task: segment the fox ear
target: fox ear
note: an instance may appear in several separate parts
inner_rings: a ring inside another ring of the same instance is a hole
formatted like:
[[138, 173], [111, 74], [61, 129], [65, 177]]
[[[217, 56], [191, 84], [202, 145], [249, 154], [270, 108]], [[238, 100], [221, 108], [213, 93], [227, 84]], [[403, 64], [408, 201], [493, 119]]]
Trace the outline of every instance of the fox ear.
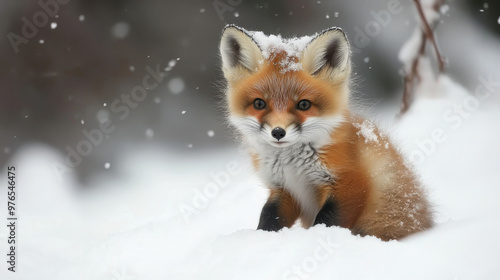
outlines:
[[232, 25], [227, 25], [223, 32], [220, 44], [220, 50], [222, 61], [222, 68], [224, 75], [229, 83], [236, 82], [242, 78], [258, 70], [259, 66], [259, 63], [263, 61], [263, 56], [260, 48], [245, 29]]
[[306, 47], [303, 52], [302, 61], [303, 69], [312, 75], [316, 75], [333, 81], [338, 81], [347, 78], [350, 74], [350, 52], [349, 45], [345, 33], [340, 28], [334, 27], [320, 32]]

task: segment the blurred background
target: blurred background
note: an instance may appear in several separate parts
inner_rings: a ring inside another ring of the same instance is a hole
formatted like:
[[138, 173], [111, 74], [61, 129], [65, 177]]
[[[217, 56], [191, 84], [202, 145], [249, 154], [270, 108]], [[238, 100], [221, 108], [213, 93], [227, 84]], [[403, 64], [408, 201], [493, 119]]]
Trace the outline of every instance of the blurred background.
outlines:
[[[0, 210], [7, 216], [7, 165], [16, 165], [18, 232], [18, 273], [9, 273], [6, 261], [0, 261], [0, 279], [112, 279], [235, 279], [281, 279], [294, 264], [305, 263], [320, 239], [333, 237], [340, 246], [310, 279], [392, 279], [486, 279], [498, 279], [499, 223], [500, 115], [500, 0], [446, 0], [439, 12], [435, 34], [446, 63], [445, 75], [432, 75], [438, 69], [432, 48], [428, 45], [421, 69], [421, 79], [413, 107], [401, 118], [397, 119], [404, 87], [400, 49], [417, 45], [412, 39], [419, 22], [413, 0], [288, 1], [214, 0], [0, 0], [0, 115]], [[283, 37], [309, 35], [337, 25], [347, 33], [353, 48], [354, 108], [376, 120], [407, 157], [421, 156], [415, 166], [435, 208], [436, 228], [410, 240], [385, 243], [371, 237], [359, 238], [344, 229], [319, 226], [306, 231], [297, 227], [274, 234], [255, 231], [268, 191], [252, 171], [251, 164], [224, 120], [222, 82], [218, 49], [222, 29], [229, 23]], [[7, 252], [9, 228], [0, 225], [0, 252]], [[489, 98], [476, 99], [478, 89]], [[445, 140], [434, 140], [437, 131]], [[359, 270], [359, 263], [366, 264], [366, 269]], [[427, 5], [435, 0], [421, 0]]]
[[[214, 1], [148, 0], [52, 0], [48, 11], [58, 10], [52, 17], [37, 1], [17, 0], [0, 0], [0, 33], [4, 34], [0, 49], [0, 166], [4, 166], [19, 149], [33, 143], [43, 143], [67, 155], [69, 150], [76, 151], [80, 142], [87, 139], [83, 131], [92, 131], [107, 121], [113, 123], [114, 131], [103, 134], [105, 140], [93, 145], [92, 150], [73, 170], [84, 185], [93, 174], [113, 171], [112, 165], [120, 155], [146, 145], [155, 145], [177, 151], [171, 157], [194, 156], [205, 150], [236, 144], [220, 109], [222, 93], [220, 89], [221, 79], [218, 45], [222, 28], [231, 22], [250, 30], [260, 30], [268, 34], [280, 33], [284, 36], [310, 35], [332, 26], [342, 26], [353, 43], [358, 30], [364, 30], [367, 24], [374, 20], [373, 13], [386, 9], [389, 1], [383, 0], [361, 1], [282, 1], [218, 0]], [[448, 61], [446, 72], [468, 89], [474, 89], [478, 76], [499, 72], [500, 1], [448, 0], [441, 10], [442, 19], [436, 30], [442, 53]], [[400, 102], [403, 86], [398, 52], [414, 31], [417, 21], [414, 4], [408, 0], [400, 0], [402, 12], [391, 15], [391, 21], [375, 36], [370, 36], [367, 46], [359, 46], [353, 56], [357, 81], [355, 91], [361, 103], [380, 107]], [[129, 113], [112, 111], [112, 104], [123, 106], [126, 102], [122, 98], [143, 83], [143, 78], [149, 73], [146, 67], [162, 70], [162, 78], [157, 88], [148, 90], [145, 99], [129, 106]], [[39, 23], [35, 30], [28, 30], [26, 21]], [[23, 32], [30, 32], [30, 38], [23, 37]]]

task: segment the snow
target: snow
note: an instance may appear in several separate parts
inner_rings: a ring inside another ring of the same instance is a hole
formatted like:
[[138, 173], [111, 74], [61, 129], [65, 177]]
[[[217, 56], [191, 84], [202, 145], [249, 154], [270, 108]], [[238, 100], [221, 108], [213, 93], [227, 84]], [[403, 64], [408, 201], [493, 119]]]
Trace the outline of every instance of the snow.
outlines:
[[441, 6], [440, 9], [440, 13], [444, 15], [447, 15], [450, 9], [449, 5], [445, 4]]
[[85, 15], [80, 15], [79, 17], [79, 21], [83, 22], [85, 19]]
[[[8, 273], [6, 261], [0, 262], [0, 279], [153, 279], [442, 279], [496, 279], [500, 274], [500, 242], [497, 235], [500, 229], [499, 179], [500, 155], [500, 103], [492, 97], [500, 95], [500, 88], [497, 84], [489, 89], [483, 86], [488, 77], [480, 77], [472, 92], [445, 75], [435, 76], [429, 59], [421, 58], [419, 64], [420, 82], [416, 88], [416, 98], [409, 110], [399, 120], [385, 121], [389, 135], [420, 175], [435, 210], [436, 226], [432, 229], [400, 241], [383, 242], [376, 238], [354, 236], [345, 228], [318, 226], [306, 230], [296, 226], [276, 233], [256, 230], [261, 208], [267, 198], [267, 191], [253, 171], [249, 157], [237, 147], [227, 147], [208, 151], [198, 150], [191, 143], [180, 149], [154, 146], [150, 141], [126, 151], [113, 161], [113, 172], [105, 171], [111, 168], [111, 162], [105, 162], [102, 174], [94, 174], [87, 186], [82, 186], [73, 173], [60, 182], [51, 167], [53, 162], [65, 162], [65, 155], [47, 146], [35, 143], [18, 149], [8, 160], [19, 169], [19, 251], [18, 273]], [[289, 55], [298, 54], [311, 38], [284, 39], [255, 32], [256, 37], [268, 52], [274, 48], [290, 51]], [[367, 142], [378, 142], [373, 123], [367, 121], [355, 125]], [[415, 54], [419, 42], [414, 36], [401, 52], [400, 58], [407, 66]], [[185, 87], [183, 78], [174, 78], [167, 83], [170, 91], [180, 93]], [[0, 229], [0, 252], [6, 252], [7, 228], [3, 225]], [[5, 184], [0, 183], [0, 209], [6, 209]], [[96, 116], [99, 121], [110, 117], [107, 110], [101, 109]], [[0, 182], [7, 182], [5, 166], [0, 169]], [[153, 129], [146, 129], [146, 138], [155, 136]], [[208, 129], [207, 135], [212, 138], [216, 132]], [[168, 67], [174, 67], [177, 60], [170, 61]], [[14, 153], [8, 148], [3, 148], [5, 154]]]
[[168, 88], [173, 94], [177, 94], [181, 93], [184, 89], [185, 88], [185, 84], [183, 79], [179, 77], [175, 77], [177, 78], [172, 78], [168, 83]]
[[403, 64], [406, 71], [410, 71], [413, 60], [418, 56], [422, 38], [420, 28], [416, 28], [411, 36], [406, 42], [401, 49], [398, 56], [399, 59]]
[[167, 67], [164, 68], [164, 70], [168, 72], [169, 71], [170, 71], [176, 66], [177, 62], [177, 61], [181, 60], [178, 58], [177, 59], [173, 59], [169, 61]]
[[51, 29], [56, 29], [58, 25], [57, 24], [56, 22], [52, 22], [50, 26], [51, 26]]
[[421, 0], [421, 3], [424, 14], [428, 22], [431, 24], [436, 21], [439, 20], [440, 16], [439, 12], [435, 10], [435, 6], [438, 1], [434, 0]]
[[106, 122], [110, 120], [110, 114], [108, 110], [106, 109], [99, 109], [97, 113], [96, 114], [96, 118], [101, 124]]
[[147, 139], [152, 139], [154, 136], [154, 130], [153, 130], [149, 128], [147, 128], [145, 134]]
[[[306, 230], [296, 226], [276, 233], [256, 231], [260, 210], [266, 199], [267, 191], [251, 169], [250, 160], [233, 147], [190, 155], [163, 147], [139, 146], [121, 156], [112, 167], [117, 175], [97, 176], [88, 184], [93, 187], [81, 190], [79, 182], [71, 175], [60, 182], [50, 168], [52, 161], [64, 162], [64, 155], [47, 146], [31, 145], [17, 151], [11, 160], [19, 169], [19, 252], [20, 262], [17, 274], [7, 274], [5, 261], [0, 264], [0, 279], [235, 279], [434, 279], [495, 279], [499, 274], [500, 243], [497, 236], [500, 229], [499, 179], [500, 133], [497, 122], [500, 117], [499, 105], [483, 98], [474, 110], [467, 110], [460, 123], [447, 121], [443, 116], [457, 104], [466, 105], [473, 94], [446, 76], [424, 80], [409, 111], [399, 120], [390, 125], [391, 136], [407, 157], [420, 151], [425, 160], [413, 162], [424, 183], [434, 206], [437, 225], [432, 229], [400, 241], [383, 242], [373, 237], [359, 237], [342, 228], [318, 226]], [[372, 142], [372, 124], [359, 124], [360, 132]], [[443, 143], [432, 140], [433, 131], [438, 128], [445, 132], [446, 139]], [[7, 227], [0, 227], [0, 245], [5, 253]], [[6, 191], [0, 191], [0, 201], [4, 206]], [[0, 177], [0, 182], [6, 182], [5, 166]], [[500, 93], [498, 86], [491, 95]]]
[[130, 30], [130, 26], [128, 23], [124, 22], [118, 22], [111, 28], [111, 32], [114, 37], [118, 39], [123, 39], [128, 36]]
[[266, 35], [262, 32], [258, 31], [250, 31], [249, 33], [261, 49], [264, 59], [270, 59], [271, 55], [274, 53], [286, 52], [287, 56], [280, 61], [281, 70], [282, 74], [291, 71], [298, 71], [302, 69], [302, 64], [297, 61], [304, 49], [315, 36], [306, 36], [300, 37], [284, 38], [280, 35]]
[[364, 119], [363, 123], [354, 123], [354, 128], [355, 126], [358, 130], [357, 135], [363, 136], [364, 140], [365, 138], [365, 143], [373, 142], [378, 144], [379, 140], [375, 132], [375, 125], [369, 121]]

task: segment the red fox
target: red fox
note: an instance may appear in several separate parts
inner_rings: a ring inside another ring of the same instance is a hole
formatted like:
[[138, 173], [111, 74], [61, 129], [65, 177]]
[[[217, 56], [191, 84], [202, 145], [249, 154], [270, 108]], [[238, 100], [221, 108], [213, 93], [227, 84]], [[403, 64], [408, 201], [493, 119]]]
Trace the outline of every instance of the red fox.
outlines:
[[299, 218], [304, 229], [319, 224], [349, 228], [354, 235], [372, 235], [384, 240], [399, 239], [431, 227], [433, 223], [429, 204], [425, 193], [411, 168], [390, 141], [372, 122], [353, 115], [349, 107], [351, 65], [349, 44], [345, 34], [340, 28], [330, 28], [310, 37], [283, 39], [279, 36], [266, 36], [259, 32], [251, 32], [232, 24], [224, 28], [220, 44], [223, 74], [227, 83], [226, 96], [229, 122], [239, 133], [247, 146], [258, 175], [270, 190], [270, 195], [261, 213], [258, 229], [273, 231], [292, 226]]

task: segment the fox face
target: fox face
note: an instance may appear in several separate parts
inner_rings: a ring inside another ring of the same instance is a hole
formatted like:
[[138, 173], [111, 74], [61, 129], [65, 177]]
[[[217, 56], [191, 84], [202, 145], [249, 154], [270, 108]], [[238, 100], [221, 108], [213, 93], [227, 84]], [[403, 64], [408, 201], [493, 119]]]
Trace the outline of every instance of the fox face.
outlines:
[[259, 147], [268, 146], [281, 148], [300, 143], [308, 143], [318, 147], [327, 144], [333, 131], [344, 120], [343, 116], [348, 110], [348, 91], [350, 73], [349, 48], [345, 35], [340, 29], [334, 28], [326, 30], [310, 39], [306, 46], [297, 46], [295, 39], [281, 40], [281, 44], [271, 43], [261, 38], [257, 44], [255, 34], [238, 27], [230, 25], [224, 29], [220, 47], [224, 74], [228, 87], [226, 96], [228, 105], [230, 123], [236, 127], [249, 143]]

